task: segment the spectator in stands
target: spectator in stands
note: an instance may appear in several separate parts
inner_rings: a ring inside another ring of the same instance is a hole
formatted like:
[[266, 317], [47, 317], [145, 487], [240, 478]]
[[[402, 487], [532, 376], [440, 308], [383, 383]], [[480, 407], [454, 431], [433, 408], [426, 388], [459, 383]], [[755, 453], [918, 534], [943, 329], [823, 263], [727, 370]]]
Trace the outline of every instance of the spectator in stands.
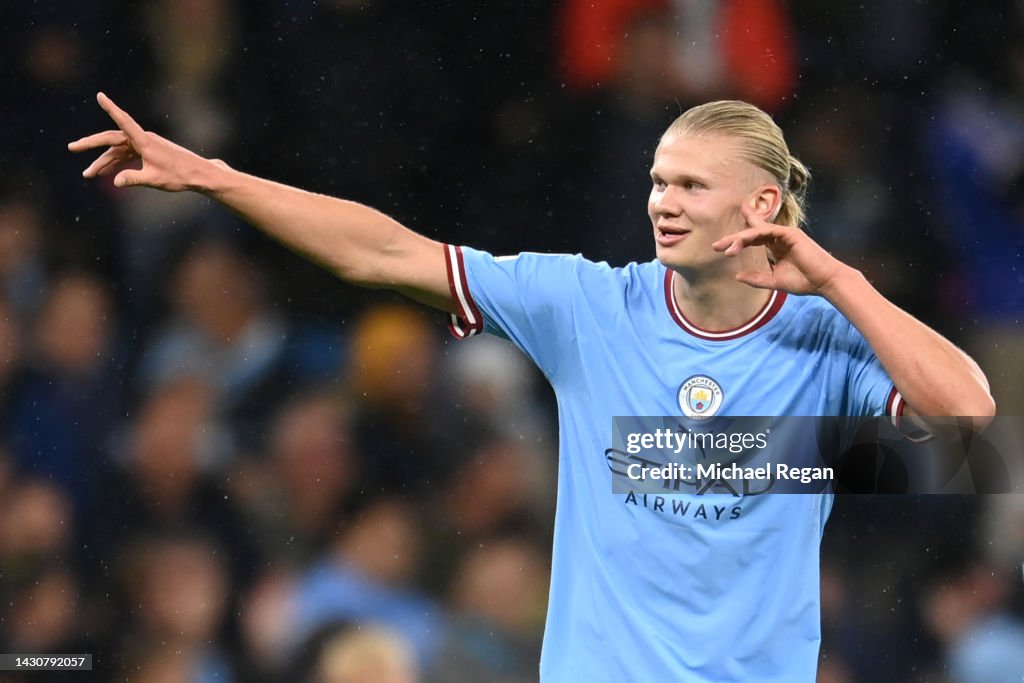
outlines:
[[371, 626], [343, 629], [325, 639], [315, 665], [311, 683], [416, 683], [420, 680], [412, 648], [397, 632], [377, 626]]
[[293, 646], [296, 646], [318, 629], [335, 622], [350, 621], [379, 623], [395, 629], [413, 646], [418, 666], [430, 666], [436, 658], [445, 633], [445, 621], [439, 605], [414, 587], [423, 549], [422, 533], [414, 508], [407, 503], [394, 498], [378, 497], [370, 500], [363, 511], [346, 525], [328, 553], [304, 573], [295, 584], [293, 610], [295, 622], [292, 627]]
[[223, 548], [200, 536], [174, 535], [141, 539], [124, 554], [122, 570], [129, 623], [121, 649], [128, 660], [136, 650], [155, 654], [172, 654], [186, 665], [186, 680], [199, 683], [232, 682], [234, 675], [229, 653], [223, 649], [224, 622], [229, 602], [231, 576], [225, 561]]
[[274, 416], [267, 452], [263, 457], [241, 459], [230, 474], [233, 499], [256, 530], [254, 536], [263, 557], [296, 563], [308, 562], [322, 553], [336, 530], [349, 498], [359, 487], [358, 468], [348, 412], [337, 396], [319, 390], [297, 395]]
[[173, 315], [144, 353], [140, 365], [140, 383], [151, 390], [179, 377], [201, 376], [211, 392], [211, 410], [231, 431], [232, 436], [241, 446], [256, 447], [264, 434], [263, 427], [282, 398], [290, 380], [287, 367], [289, 330], [286, 320], [270, 306], [250, 262], [234, 248], [223, 241], [207, 239], [193, 245], [176, 271], [170, 294], [173, 305]]
[[91, 515], [99, 470], [104, 466], [107, 450], [123, 413], [125, 386], [120, 374], [123, 361], [116, 338], [117, 318], [107, 285], [94, 274], [70, 271], [55, 275], [34, 325], [28, 357], [29, 364], [7, 406], [10, 445], [20, 470], [27, 472], [36, 472], [62, 485], [73, 497], [79, 516], [85, 519]]
[[537, 680], [536, 653], [539, 647], [538, 634], [545, 612], [549, 574], [544, 551], [526, 539], [496, 537], [470, 548], [454, 573], [449, 600], [453, 614], [450, 634], [443, 653], [432, 673], [432, 679], [449, 683], [524, 683]]
[[1009, 683], [1018, 681], [1024, 669], [1024, 621], [1010, 612], [1010, 576], [973, 557], [957, 555], [941, 561], [935, 566], [925, 594], [923, 609], [926, 622], [945, 647], [944, 669], [955, 683]]

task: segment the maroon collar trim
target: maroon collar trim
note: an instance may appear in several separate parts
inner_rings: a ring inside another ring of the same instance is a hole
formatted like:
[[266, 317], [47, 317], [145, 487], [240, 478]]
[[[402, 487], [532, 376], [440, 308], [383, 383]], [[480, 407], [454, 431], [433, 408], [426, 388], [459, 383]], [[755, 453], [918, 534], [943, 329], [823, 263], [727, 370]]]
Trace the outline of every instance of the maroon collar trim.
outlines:
[[701, 328], [687, 320], [678, 306], [673, 295], [672, 286], [674, 271], [667, 269], [665, 277], [665, 294], [666, 304], [671, 315], [677, 324], [688, 333], [700, 339], [711, 341], [727, 341], [739, 338], [752, 333], [767, 324], [781, 309], [788, 295], [785, 291], [773, 290], [767, 302], [750, 321], [735, 328], [722, 331], [712, 331]]

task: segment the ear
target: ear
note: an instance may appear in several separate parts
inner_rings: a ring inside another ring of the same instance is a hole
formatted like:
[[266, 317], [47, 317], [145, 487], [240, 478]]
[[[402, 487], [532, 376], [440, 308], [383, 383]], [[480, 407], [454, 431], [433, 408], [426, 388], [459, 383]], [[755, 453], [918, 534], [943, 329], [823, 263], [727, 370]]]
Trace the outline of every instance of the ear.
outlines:
[[748, 206], [752, 207], [755, 213], [767, 222], [774, 222], [782, 208], [782, 193], [779, 187], [773, 184], [765, 184], [756, 189], [748, 198]]

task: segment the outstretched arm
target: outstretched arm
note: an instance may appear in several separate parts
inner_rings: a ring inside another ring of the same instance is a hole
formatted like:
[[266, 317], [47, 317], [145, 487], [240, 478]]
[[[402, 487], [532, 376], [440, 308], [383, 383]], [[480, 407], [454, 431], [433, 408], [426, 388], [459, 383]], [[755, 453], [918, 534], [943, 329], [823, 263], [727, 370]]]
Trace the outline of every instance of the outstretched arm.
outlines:
[[443, 245], [413, 232], [380, 212], [360, 204], [302, 190], [235, 171], [221, 161], [206, 159], [142, 127], [101, 92], [96, 99], [119, 129], [89, 135], [67, 145], [73, 152], [107, 148], [82, 174], [88, 178], [112, 175], [116, 187], [145, 186], [172, 192], [195, 191], [211, 197], [287, 247], [326, 267], [345, 281], [368, 287], [394, 289], [430, 306], [451, 312], [455, 310], [448, 283]]
[[736, 279], [755, 287], [780, 289], [797, 294], [815, 294], [825, 297], [857, 328], [869, 344], [913, 413], [922, 417], [935, 433], [945, 431], [940, 424], [926, 417], [959, 416], [971, 418], [973, 429], [981, 429], [991, 421], [995, 408], [987, 380], [978, 365], [966, 354], [949, 341], [883, 297], [860, 272], [834, 258], [800, 229], [770, 224], [744, 205], [743, 209], [749, 228], [715, 241], [713, 248], [733, 257], [749, 246], [766, 246], [775, 264], [769, 272], [741, 272]]

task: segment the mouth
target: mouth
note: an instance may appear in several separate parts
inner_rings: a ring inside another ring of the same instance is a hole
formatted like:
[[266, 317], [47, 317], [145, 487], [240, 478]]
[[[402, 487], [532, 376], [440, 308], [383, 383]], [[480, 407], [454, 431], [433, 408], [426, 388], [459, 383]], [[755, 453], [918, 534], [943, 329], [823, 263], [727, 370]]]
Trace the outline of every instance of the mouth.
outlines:
[[657, 226], [655, 233], [656, 241], [660, 246], [671, 246], [680, 242], [690, 235], [691, 231], [688, 229], [671, 226]]

